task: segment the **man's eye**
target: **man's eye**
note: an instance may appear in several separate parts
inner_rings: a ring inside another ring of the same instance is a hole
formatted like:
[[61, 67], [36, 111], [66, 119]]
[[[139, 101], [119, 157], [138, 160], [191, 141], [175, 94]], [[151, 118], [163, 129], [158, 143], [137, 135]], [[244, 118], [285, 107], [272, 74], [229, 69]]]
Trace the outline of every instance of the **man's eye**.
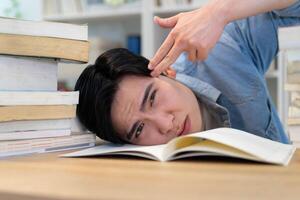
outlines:
[[153, 106], [156, 94], [156, 90], [151, 94], [150, 99], [150, 106], [152, 107]]
[[137, 138], [142, 132], [143, 126], [144, 128], [144, 123], [141, 123], [137, 129], [135, 136]]

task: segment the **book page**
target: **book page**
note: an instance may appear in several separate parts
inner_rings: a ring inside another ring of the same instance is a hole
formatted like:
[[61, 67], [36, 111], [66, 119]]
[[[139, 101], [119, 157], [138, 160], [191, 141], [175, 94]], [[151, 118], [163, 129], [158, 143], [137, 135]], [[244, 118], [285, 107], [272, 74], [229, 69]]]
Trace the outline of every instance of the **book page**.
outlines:
[[[192, 134], [177, 138], [168, 143], [165, 152], [164, 150], [164, 155], [165, 159], [173, 154], [170, 153], [191, 145], [197, 144], [198, 152], [206, 149], [201, 147], [201, 140], [206, 139], [218, 143], [232, 147], [246, 153], [251, 156], [255, 157], [259, 160], [266, 162], [281, 164], [286, 165], [291, 158], [295, 150], [295, 148], [291, 145], [284, 144], [277, 142], [261, 137], [255, 135], [247, 132], [231, 128], [218, 128]], [[220, 145], [218, 147], [220, 151], [219, 152], [225, 155], [229, 152], [224, 150], [224, 146]], [[184, 143], [179, 141], [184, 140]], [[183, 138], [190, 138], [187, 140]]]
[[131, 145], [127, 144], [123, 145], [114, 144], [110, 143], [105, 143], [107, 144], [102, 144], [98, 146], [80, 151], [62, 155], [64, 157], [79, 157], [86, 156], [107, 155], [130, 155], [135, 156], [142, 157], [155, 160], [162, 160], [162, 155], [163, 149], [165, 145], [145, 146]]
[[176, 159], [184, 157], [199, 156], [205, 155], [209, 152], [212, 155], [225, 156], [248, 159], [249, 160], [261, 161], [260, 159], [238, 149], [222, 144], [213, 141], [207, 140], [203, 140], [199, 142], [190, 146], [178, 149], [172, 153], [169, 157], [169, 159]]

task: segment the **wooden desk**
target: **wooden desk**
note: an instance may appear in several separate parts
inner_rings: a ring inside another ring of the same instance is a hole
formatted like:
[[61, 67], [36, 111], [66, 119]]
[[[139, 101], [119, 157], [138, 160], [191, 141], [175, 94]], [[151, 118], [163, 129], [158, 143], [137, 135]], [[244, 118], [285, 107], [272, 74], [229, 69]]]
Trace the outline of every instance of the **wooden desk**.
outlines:
[[34, 200], [70, 199], [74, 200], [103, 199], [107, 200], [116, 199], [182, 199], [186, 200], [197, 199], [291, 199], [300, 199], [300, 149], [294, 156], [289, 166], [285, 167], [226, 159], [193, 159], [163, 163], [141, 159], [115, 158], [111, 157], [101, 158], [58, 158], [59, 153], [35, 155], [4, 160], [0, 160], [0, 199], [29, 199]]

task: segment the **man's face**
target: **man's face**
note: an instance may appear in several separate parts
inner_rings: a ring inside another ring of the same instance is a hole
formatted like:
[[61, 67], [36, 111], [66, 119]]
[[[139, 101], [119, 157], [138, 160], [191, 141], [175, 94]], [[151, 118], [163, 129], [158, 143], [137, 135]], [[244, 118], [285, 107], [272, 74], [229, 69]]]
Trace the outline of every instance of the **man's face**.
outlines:
[[200, 110], [197, 100], [193, 92], [187, 87], [177, 81], [164, 76], [160, 76], [157, 78], [129, 75], [122, 78], [119, 84], [119, 88], [113, 101], [111, 113], [113, 126], [119, 134], [122, 139], [133, 144], [146, 145], [150, 145], [163, 144], [178, 136], [203, 130], [202, 121]]

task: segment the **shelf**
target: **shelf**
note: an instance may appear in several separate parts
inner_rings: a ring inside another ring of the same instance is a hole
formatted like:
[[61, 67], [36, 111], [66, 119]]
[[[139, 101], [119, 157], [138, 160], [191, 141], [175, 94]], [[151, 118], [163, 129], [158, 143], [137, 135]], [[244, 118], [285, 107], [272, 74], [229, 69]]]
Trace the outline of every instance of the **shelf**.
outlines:
[[268, 78], [278, 78], [279, 77], [279, 73], [278, 70], [273, 70], [275, 71], [270, 71], [266, 73], [265, 77]]
[[155, 7], [153, 11], [154, 15], [169, 14], [173, 14], [183, 12], [190, 11], [196, 9], [200, 7], [200, 5], [181, 5], [183, 6], [178, 7], [180, 6], [176, 6], [164, 7], [165, 6], [159, 7]]
[[134, 17], [140, 17], [142, 12], [141, 13], [141, 8], [131, 8], [125, 7], [127, 8], [115, 8], [108, 10], [101, 10], [88, 12], [80, 13], [73, 13], [67, 14], [61, 15], [63, 14], [58, 15], [44, 16], [44, 20], [50, 21], [67, 22], [84, 22], [94, 20], [105, 19], [107, 20], [112, 19], [116, 19]]

